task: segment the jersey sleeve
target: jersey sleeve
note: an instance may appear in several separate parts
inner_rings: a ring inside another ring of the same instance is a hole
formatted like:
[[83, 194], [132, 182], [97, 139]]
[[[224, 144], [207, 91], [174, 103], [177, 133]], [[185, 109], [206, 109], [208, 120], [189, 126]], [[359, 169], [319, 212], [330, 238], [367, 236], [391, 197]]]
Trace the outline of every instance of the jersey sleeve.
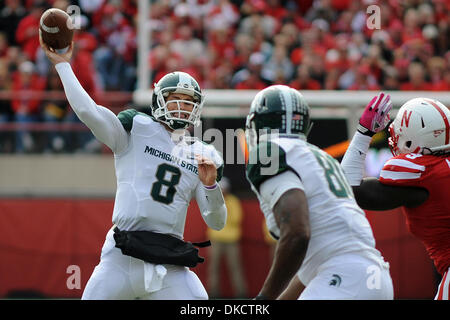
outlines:
[[200, 182], [195, 190], [195, 197], [201, 213], [201, 215], [204, 220], [209, 227], [215, 230], [221, 230], [225, 226], [227, 219], [227, 208], [224, 201], [223, 195], [219, 186], [211, 190], [205, 189]]
[[285, 171], [290, 169], [286, 161], [286, 152], [278, 144], [268, 141], [260, 144], [250, 152], [246, 169], [247, 180], [253, 185], [256, 190], [259, 190], [260, 186], [264, 181]]
[[303, 184], [297, 175], [289, 170], [287, 170], [275, 176], [273, 176], [263, 182], [260, 187], [260, 191], [261, 197], [265, 202], [269, 204], [270, 209], [273, 210], [274, 207], [283, 194], [292, 189], [297, 189], [304, 190]]
[[382, 169], [380, 173], [379, 181], [384, 184], [388, 185], [407, 186], [419, 186], [423, 178], [425, 173], [426, 167], [424, 163], [420, 161], [422, 156], [418, 154], [404, 154], [395, 157], [387, 161]]
[[115, 153], [119, 153], [127, 147], [128, 143], [128, 134], [122, 127], [115, 114], [110, 110], [97, 104], [88, 94], [81, 85], [75, 75], [69, 63], [65, 62], [54, 65], [62, 82], [67, 99], [74, 112], [78, 117], [92, 132], [99, 141], [105, 144]]

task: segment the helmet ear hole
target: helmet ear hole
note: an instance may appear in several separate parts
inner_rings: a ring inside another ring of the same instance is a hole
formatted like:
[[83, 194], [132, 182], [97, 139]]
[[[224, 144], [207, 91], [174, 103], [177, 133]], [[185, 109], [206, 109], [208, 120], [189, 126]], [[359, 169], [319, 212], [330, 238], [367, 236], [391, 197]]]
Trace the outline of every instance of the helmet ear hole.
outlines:
[[412, 141], [407, 141], [405, 144], [406, 147], [409, 148], [411, 147]]

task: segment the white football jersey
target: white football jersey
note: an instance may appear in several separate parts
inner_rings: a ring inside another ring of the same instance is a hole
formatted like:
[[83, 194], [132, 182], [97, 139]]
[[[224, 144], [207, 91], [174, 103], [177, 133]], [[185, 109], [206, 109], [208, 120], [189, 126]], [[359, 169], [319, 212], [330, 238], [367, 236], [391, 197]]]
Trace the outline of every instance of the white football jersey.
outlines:
[[[263, 183], [273, 183], [278, 180], [278, 185], [271, 185], [272, 194], [277, 194], [276, 190], [283, 188], [283, 182], [278, 179], [269, 180], [278, 174], [289, 170], [295, 173], [300, 180], [299, 188], [304, 190], [308, 203], [311, 235], [306, 255], [299, 272], [299, 278], [306, 286], [314, 276], [320, 266], [333, 256], [357, 251], [376, 259], [382, 256], [375, 248], [375, 242], [371, 228], [363, 210], [356, 203], [352, 190], [347, 181], [338, 162], [329, 155], [315, 146], [293, 136], [281, 136], [262, 143], [250, 153], [249, 162], [247, 166], [247, 177], [260, 202], [261, 209], [265, 216], [267, 226], [271, 234], [276, 238], [280, 236], [280, 231], [276, 223], [272, 209], [274, 202], [261, 196], [260, 187]], [[261, 174], [262, 170], [267, 169], [269, 160], [277, 162], [276, 170], [268, 174]]]
[[112, 222], [122, 230], [143, 230], [169, 234], [183, 238], [187, 210], [191, 200], [203, 186], [198, 177], [197, 164], [193, 154], [200, 154], [213, 160], [217, 168], [223, 168], [223, 160], [214, 147], [197, 140], [190, 142], [184, 138], [176, 142], [172, 140], [171, 133], [166, 130], [161, 123], [154, 120], [149, 116], [132, 110], [128, 110], [118, 116], [126, 130], [130, 132], [128, 147], [119, 154], [115, 154], [115, 164], [117, 180], [117, 188]]

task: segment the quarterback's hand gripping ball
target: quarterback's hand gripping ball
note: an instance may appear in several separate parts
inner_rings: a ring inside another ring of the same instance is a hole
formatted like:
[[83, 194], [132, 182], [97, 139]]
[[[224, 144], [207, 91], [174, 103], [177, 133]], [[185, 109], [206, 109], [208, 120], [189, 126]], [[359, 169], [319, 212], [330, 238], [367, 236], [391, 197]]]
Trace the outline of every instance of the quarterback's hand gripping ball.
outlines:
[[45, 11], [42, 15], [40, 20], [40, 24], [39, 31], [43, 42], [49, 47], [55, 50], [60, 50], [68, 48], [72, 42], [74, 33], [74, 28], [70, 16], [64, 11], [56, 8], [52, 8]]

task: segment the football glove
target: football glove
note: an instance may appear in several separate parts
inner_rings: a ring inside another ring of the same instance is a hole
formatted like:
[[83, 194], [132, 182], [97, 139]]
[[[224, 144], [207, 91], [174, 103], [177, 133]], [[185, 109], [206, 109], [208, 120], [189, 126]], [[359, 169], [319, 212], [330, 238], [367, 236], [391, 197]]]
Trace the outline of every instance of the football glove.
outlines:
[[389, 112], [392, 108], [392, 103], [389, 95], [381, 92], [371, 100], [365, 108], [363, 113], [359, 121], [359, 124], [357, 130], [361, 133], [368, 136], [372, 136], [376, 133], [382, 131], [388, 124], [390, 119]]

